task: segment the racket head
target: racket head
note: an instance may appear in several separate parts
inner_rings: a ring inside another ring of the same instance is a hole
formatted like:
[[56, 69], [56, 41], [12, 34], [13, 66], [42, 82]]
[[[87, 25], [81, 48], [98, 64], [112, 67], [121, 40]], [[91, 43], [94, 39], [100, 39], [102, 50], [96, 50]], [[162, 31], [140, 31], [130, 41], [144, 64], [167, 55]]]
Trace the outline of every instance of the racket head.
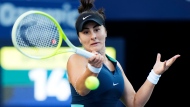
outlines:
[[65, 41], [67, 38], [65, 34], [59, 24], [53, 17], [46, 13], [41, 11], [36, 11], [32, 10], [34, 11], [28, 11], [19, 16], [15, 22], [12, 29], [12, 41], [14, 46], [23, 54], [28, 57], [35, 59], [43, 59], [48, 58], [55, 55], [60, 53], [58, 51], [61, 46], [63, 38]]

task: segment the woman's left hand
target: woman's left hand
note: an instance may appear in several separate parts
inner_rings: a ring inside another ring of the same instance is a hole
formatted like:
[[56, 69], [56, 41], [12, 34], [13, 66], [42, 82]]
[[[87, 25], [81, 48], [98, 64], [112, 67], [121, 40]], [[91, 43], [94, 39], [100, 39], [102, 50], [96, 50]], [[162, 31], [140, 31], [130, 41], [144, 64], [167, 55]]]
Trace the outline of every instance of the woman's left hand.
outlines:
[[163, 62], [159, 61], [161, 60], [161, 54], [159, 53], [158, 52], [155, 65], [153, 67], [154, 72], [159, 75], [163, 74], [175, 61], [179, 56], [180, 58], [180, 55], [176, 55], [169, 59], [170, 60], [166, 60]]

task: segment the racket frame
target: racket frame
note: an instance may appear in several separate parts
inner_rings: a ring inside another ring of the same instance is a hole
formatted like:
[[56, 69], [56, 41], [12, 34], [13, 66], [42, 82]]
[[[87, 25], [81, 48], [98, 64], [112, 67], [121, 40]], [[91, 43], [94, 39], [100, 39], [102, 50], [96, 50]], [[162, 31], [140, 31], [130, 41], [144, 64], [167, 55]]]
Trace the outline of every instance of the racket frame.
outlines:
[[[83, 49], [77, 47], [73, 45], [67, 37], [63, 30], [62, 29], [60, 25], [56, 20], [55, 18], [54, 18], [50, 15], [46, 13], [41, 11], [31, 10], [29, 11], [28, 11], [19, 16], [15, 22], [12, 29], [12, 40], [13, 44], [17, 49], [20, 52], [26, 56], [34, 59], [45, 59], [56, 55], [59, 54], [66, 52], [73, 52], [80, 55], [85, 57], [88, 58], [92, 57], [93, 55], [93, 54]], [[16, 39], [17, 28], [22, 19], [31, 14], [39, 14], [47, 17], [48, 18], [54, 23], [58, 30], [59, 34], [59, 38], [60, 38], [57, 46], [55, 50], [56, 51], [54, 51], [50, 54], [46, 56], [40, 57], [31, 56], [23, 52], [17, 44]], [[58, 51], [60, 48], [62, 44], [62, 41], [63, 39], [70, 48], [69, 50], [63, 51]]]

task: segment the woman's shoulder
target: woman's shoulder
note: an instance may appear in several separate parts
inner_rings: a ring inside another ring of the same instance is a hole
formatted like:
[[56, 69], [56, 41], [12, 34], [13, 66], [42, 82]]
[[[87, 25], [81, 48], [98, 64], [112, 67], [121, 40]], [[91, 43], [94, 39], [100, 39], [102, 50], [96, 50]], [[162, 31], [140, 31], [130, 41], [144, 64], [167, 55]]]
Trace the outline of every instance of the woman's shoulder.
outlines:
[[75, 54], [70, 55], [68, 59], [68, 64], [69, 62], [74, 63], [84, 63], [82, 62], [86, 63], [87, 62], [87, 58], [84, 57], [80, 55], [73, 53]]

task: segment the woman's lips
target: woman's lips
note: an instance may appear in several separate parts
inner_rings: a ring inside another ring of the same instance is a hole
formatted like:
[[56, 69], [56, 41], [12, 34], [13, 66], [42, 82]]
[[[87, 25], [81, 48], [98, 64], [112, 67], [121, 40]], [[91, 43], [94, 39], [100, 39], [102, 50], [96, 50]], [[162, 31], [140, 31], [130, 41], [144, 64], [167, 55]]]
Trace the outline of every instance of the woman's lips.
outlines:
[[98, 44], [100, 42], [95, 42], [97, 43], [92, 43], [91, 46], [94, 46]]

